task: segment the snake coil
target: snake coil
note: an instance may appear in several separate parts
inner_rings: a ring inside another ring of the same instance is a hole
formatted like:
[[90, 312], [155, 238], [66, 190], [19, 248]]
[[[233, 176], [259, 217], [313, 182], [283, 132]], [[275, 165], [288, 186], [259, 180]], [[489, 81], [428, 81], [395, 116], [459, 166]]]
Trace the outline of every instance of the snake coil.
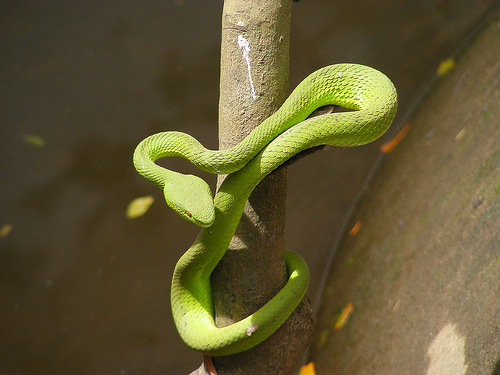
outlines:
[[[354, 146], [369, 143], [380, 137], [392, 123], [397, 110], [397, 94], [392, 82], [383, 74], [373, 68], [354, 64], [338, 64], [325, 67], [313, 73], [300, 83], [280, 108], [251, 132], [241, 143], [227, 150], [208, 150], [192, 137], [184, 133], [171, 131], [155, 134], [142, 141], [134, 152], [134, 166], [140, 174], [163, 189], [166, 201], [179, 215], [203, 228], [191, 247], [184, 253], [175, 267], [171, 289], [171, 303], [174, 320], [180, 335], [187, 345], [208, 355], [228, 355], [246, 350], [263, 341], [282, 325], [302, 299], [308, 286], [309, 274], [307, 264], [299, 255], [286, 251], [285, 257], [289, 279], [281, 291], [256, 312], [242, 320], [221, 328], [215, 327], [210, 275], [226, 251], [240, 219], [246, 200], [260, 180], [297, 153], [319, 145]], [[231, 173], [220, 187], [213, 200], [208, 185], [199, 177], [181, 174], [159, 166], [154, 161], [166, 156], [177, 156], [185, 158], [201, 169], [213, 173]], [[306, 119], [314, 110], [324, 105], [339, 105], [352, 111], [322, 115]]]

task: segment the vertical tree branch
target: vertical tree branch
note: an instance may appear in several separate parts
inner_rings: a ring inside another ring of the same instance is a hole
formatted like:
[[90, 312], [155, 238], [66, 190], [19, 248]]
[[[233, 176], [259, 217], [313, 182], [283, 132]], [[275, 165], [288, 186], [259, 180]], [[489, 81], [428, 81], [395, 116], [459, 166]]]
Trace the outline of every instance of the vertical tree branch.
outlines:
[[[222, 19], [221, 69], [219, 115], [219, 137], [221, 149], [235, 145], [281, 105], [288, 93], [289, 47], [289, 36], [292, 0], [225, 0]], [[226, 254], [212, 275], [212, 282], [217, 326], [224, 326], [239, 320], [254, 312], [275, 295], [284, 285], [288, 277], [284, 262], [284, 237], [287, 170], [283, 168], [264, 179], [256, 188], [249, 199], [234, 237]], [[219, 375], [230, 374], [291, 374], [312, 334], [312, 312], [308, 300], [302, 303], [285, 325], [266, 341], [248, 351], [228, 357], [216, 357], [212, 359]], [[222, 176], [217, 183], [222, 183]]]

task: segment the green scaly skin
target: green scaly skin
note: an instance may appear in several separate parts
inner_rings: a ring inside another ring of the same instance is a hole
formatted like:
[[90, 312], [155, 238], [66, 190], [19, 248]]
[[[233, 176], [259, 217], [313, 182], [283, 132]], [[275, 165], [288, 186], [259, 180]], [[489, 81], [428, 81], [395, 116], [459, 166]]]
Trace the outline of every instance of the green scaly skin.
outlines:
[[[299, 255], [288, 251], [284, 254], [290, 279], [280, 292], [256, 312], [244, 319], [226, 327], [215, 327], [210, 275], [226, 251], [237, 226], [247, 199], [254, 188], [264, 177], [297, 153], [317, 145], [354, 146], [369, 143], [381, 136], [393, 121], [397, 108], [397, 93], [391, 81], [383, 74], [369, 67], [351, 64], [339, 64], [323, 68], [313, 73], [297, 86], [281, 108], [250, 133], [241, 143], [230, 149], [220, 151], [208, 150], [192, 137], [181, 132], [166, 132], [153, 135], [140, 142], [134, 154], [134, 165], [140, 174], [163, 189], [166, 201], [181, 216], [203, 227], [194, 243], [179, 260], [174, 271], [171, 290], [171, 302], [174, 320], [181, 337], [192, 348], [211, 356], [229, 355], [246, 350], [263, 341], [282, 325], [302, 299], [308, 286], [309, 274], [307, 265]], [[208, 185], [198, 177], [180, 174], [158, 166], [154, 161], [165, 156], [182, 156], [201, 169], [213, 173], [231, 173], [220, 187], [213, 201]], [[329, 114], [306, 119], [315, 109], [325, 105], [339, 105], [353, 111]]]

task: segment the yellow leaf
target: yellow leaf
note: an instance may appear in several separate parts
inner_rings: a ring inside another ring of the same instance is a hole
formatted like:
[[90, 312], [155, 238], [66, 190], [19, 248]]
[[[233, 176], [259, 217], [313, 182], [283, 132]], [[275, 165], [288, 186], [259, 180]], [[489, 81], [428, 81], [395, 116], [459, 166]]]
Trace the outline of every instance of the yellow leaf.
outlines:
[[347, 322], [349, 317], [351, 314], [353, 310], [353, 305], [350, 301], [345, 308], [342, 311], [334, 326], [335, 331], [336, 330], [340, 330], [343, 326], [344, 327]]
[[24, 142], [33, 146], [40, 148], [44, 146], [45, 146], [45, 140], [41, 137], [36, 135], [30, 134], [24, 136]]
[[455, 136], [455, 140], [457, 141], [461, 139], [465, 134], [466, 133], [466, 129], [464, 127], [463, 129], [459, 131], [459, 133]]
[[317, 343], [318, 348], [322, 348], [326, 343], [329, 335], [329, 330], [325, 330], [321, 332], [319, 336], [319, 340], [318, 345]]
[[7, 223], [0, 226], [0, 238], [3, 237], [7, 236], [12, 230], [14, 225]]
[[145, 214], [148, 210], [151, 205], [154, 201], [154, 198], [151, 196], [140, 197], [135, 199], [130, 202], [126, 210], [126, 217], [129, 219], [133, 219], [141, 216]]
[[299, 375], [316, 375], [314, 363], [312, 362], [311, 362], [307, 364], [303, 366], [302, 366], [299, 372]]
[[441, 61], [438, 67], [436, 72], [437, 76], [442, 76], [446, 74], [454, 68], [455, 64], [455, 60], [452, 58], [448, 58], [448, 59]]

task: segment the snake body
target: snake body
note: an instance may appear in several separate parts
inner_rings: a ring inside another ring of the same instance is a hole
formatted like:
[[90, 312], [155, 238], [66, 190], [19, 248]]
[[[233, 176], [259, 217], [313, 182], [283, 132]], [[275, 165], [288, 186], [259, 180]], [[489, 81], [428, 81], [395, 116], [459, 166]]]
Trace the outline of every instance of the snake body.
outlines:
[[[192, 246], [185, 252], [176, 265], [171, 286], [171, 303], [174, 320], [181, 337], [192, 348], [210, 355], [227, 355], [246, 350], [264, 340], [283, 324], [301, 300], [307, 288], [309, 278], [308, 267], [300, 256], [286, 251], [285, 258], [290, 279], [281, 291], [256, 312], [244, 319], [228, 326], [219, 328], [214, 324], [214, 311], [209, 276], [226, 251], [240, 219], [246, 200], [260, 180], [297, 153], [318, 145], [353, 146], [369, 143], [382, 135], [392, 123], [397, 110], [397, 94], [392, 82], [384, 75], [373, 68], [352, 64], [338, 64], [319, 69], [301, 82], [277, 111], [252, 131], [242, 142], [230, 149], [216, 151], [207, 149], [191, 136], [178, 132], [163, 132], [148, 137], [138, 145], [134, 154], [134, 165], [140, 174], [163, 189], [167, 203], [184, 218], [203, 227]], [[154, 160], [167, 156], [184, 157], [201, 169], [213, 173], [230, 173], [218, 190], [213, 200], [208, 185], [200, 178], [171, 171], [157, 165]], [[339, 105], [352, 111], [323, 115], [306, 119], [314, 110], [325, 105]]]

